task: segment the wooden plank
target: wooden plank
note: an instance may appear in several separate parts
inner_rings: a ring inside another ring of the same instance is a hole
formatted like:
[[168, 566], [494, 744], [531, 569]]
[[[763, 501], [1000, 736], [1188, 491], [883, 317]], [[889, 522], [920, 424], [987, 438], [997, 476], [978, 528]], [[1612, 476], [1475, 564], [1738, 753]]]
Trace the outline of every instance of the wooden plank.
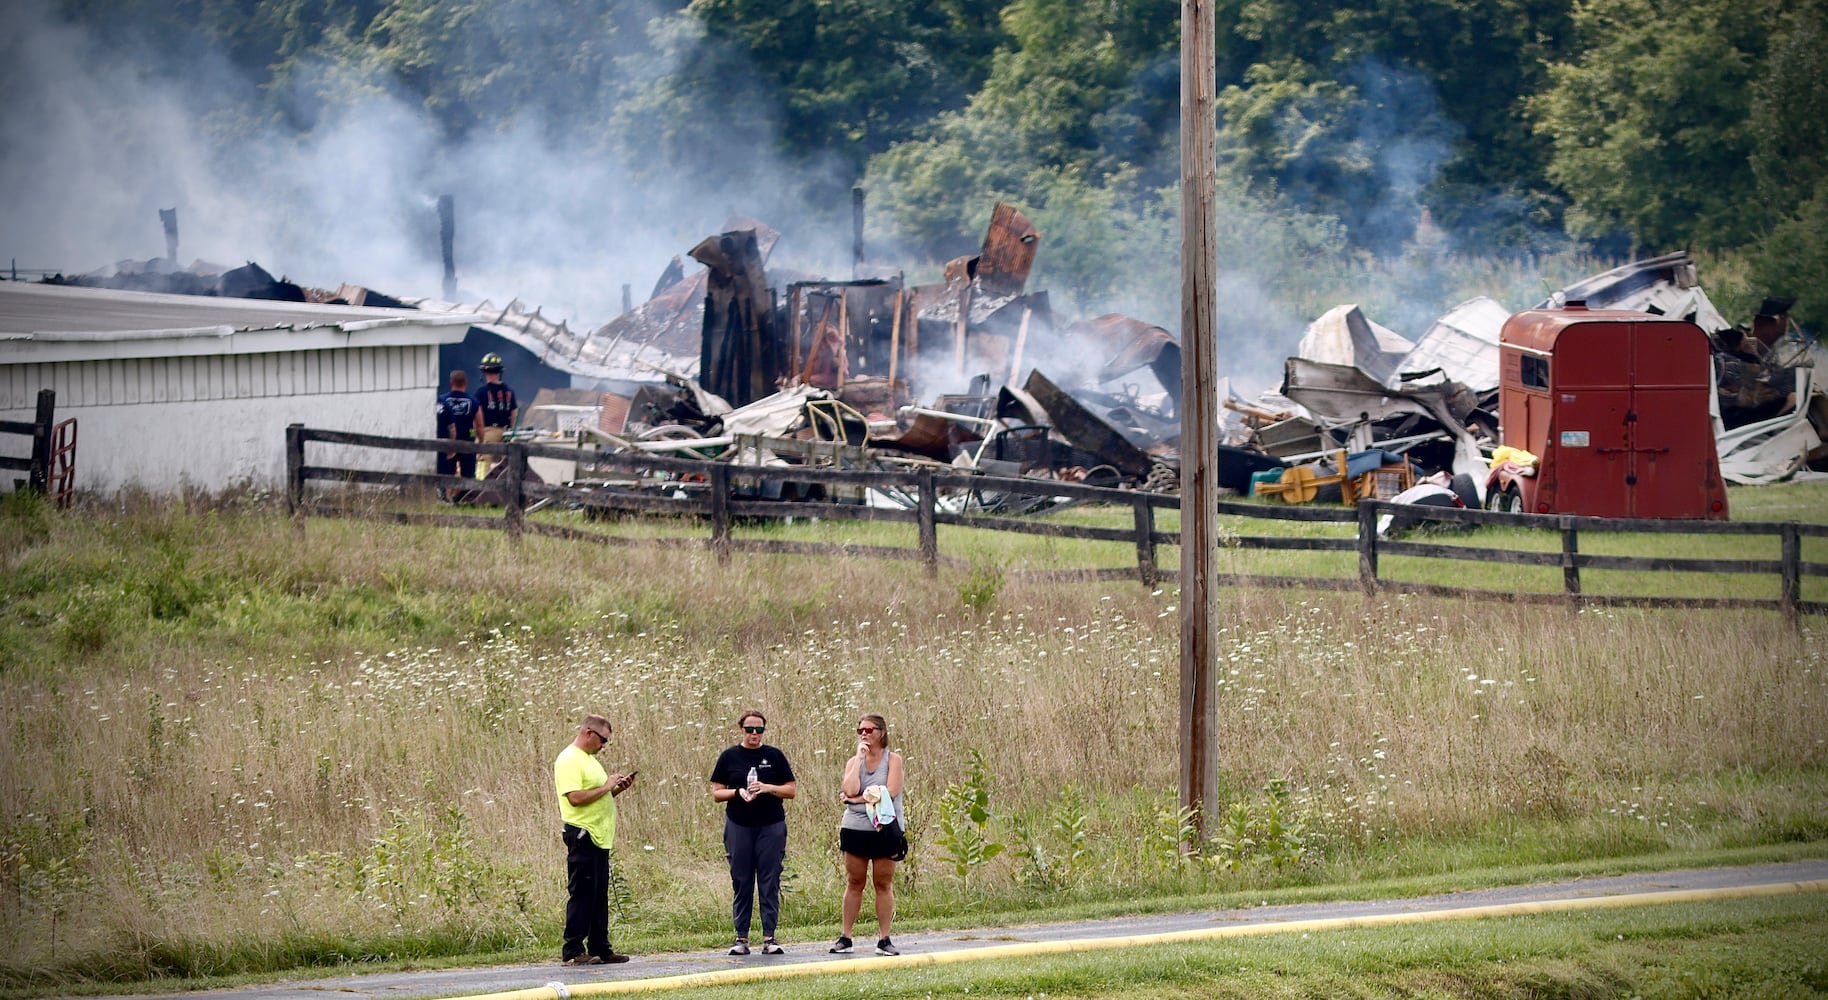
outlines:
[[937, 523], [949, 525], [1048, 537], [1083, 539], [1105, 541], [1129, 541], [1135, 537], [1133, 528], [1111, 528], [1052, 523], [1040, 521], [966, 515], [936, 514]]
[[1560, 551], [1517, 551], [1442, 544], [1399, 541], [1384, 541], [1379, 547], [1384, 555], [1497, 563], [1510, 565], [1561, 567], [1564, 556]]
[[1025, 306], [1019, 323], [1016, 339], [1012, 354], [1012, 359], [1006, 383], [1010, 385], [1015, 385], [1019, 376], [1021, 364], [1030, 326], [1032, 314], [1032, 309]]
[[1786, 616], [1794, 623], [1798, 617], [1798, 608], [1801, 598], [1801, 535], [1791, 526], [1787, 526], [1781, 537], [1780, 603]]
[[1221, 501], [1217, 502], [1217, 513], [1223, 515], [1236, 515], [1248, 518], [1316, 522], [1355, 523], [1358, 516], [1355, 509], [1342, 506], [1329, 505], [1316, 507], [1312, 506]]
[[[1779, 535], [1787, 522], [1749, 522], [1649, 519], [1611, 519], [1573, 515], [1535, 514], [1512, 514], [1481, 510], [1422, 506], [1367, 500], [1375, 504], [1380, 513], [1401, 513], [1411, 518], [1446, 522], [1500, 525], [1559, 530], [1564, 518], [1575, 528], [1584, 532], [1610, 532], [1645, 534], [1710, 535]], [[1828, 524], [1801, 524], [1798, 529], [1805, 535], [1828, 538]]]
[[505, 497], [509, 484], [506, 479], [478, 480], [463, 476], [397, 472], [378, 470], [362, 470], [301, 466], [300, 475], [302, 480], [335, 483], [395, 486], [429, 491], [435, 489], [453, 489], [480, 494], [494, 502]]
[[892, 402], [900, 355], [904, 290], [898, 282], [894, 299], [889, 352], [888, 376], [889, 388]]
[[1360, 587], [1365, 596], [1373, 596], [1377, 590], [1377, 547], [1379, 539], [1376, 529], [1377, 511], [1371, 504], [1360, 504], [1356, 510], [1358, 519], [1357, 546]]
[[510, 541], [518, 543], [525, 525], [525, 494], [524, 489], [527, 470], [527, 456], [525, 448], [517, 445], [509, 445], [505, 473], [500, 478], [506, 482], [503, 494], [505, 530]]
[[1239, 536], [1227, 542], [1228, 547], [1256, 550], [1321, 551], [1357, 552], [1358, 548], [1357, 538], [1306, 538], [1267, 536]]
[[730, 553], [730, 535], [731, 531], [729, 485], [729, 465], [716, 465], [711, 469], [709, 496], [711, 516], [711, 545], [720, 563], [728, 562]]
[[789, 288], [788, 312], [790, 320], [790, 357], [789, 372], [796, 372], [800, 370], [801, 343], [802, 326], [800, 313], [803, 294], [803, 287], [796, 283]]
[[915, 510], [871, 507], [862, 505], [796, 501], [791, 502], [773, 501], [732, 500], [729, 504], [730, 513], [739, 516], [777, 519], [794, 518], [814, 518], [868, 522], [918, 523], [918, 515]]
[[41, 389], [36, 400], [36, 417], [32, 434], [31, 460], [28, 474], [30, 489], [42, 494], [48, 492], [50, 474], [52, 435], [55, 419], [55, 390]]
[[1213, 676], [1217, 653], [1218, 614], [1211, 581], [1218, 541], [1217, 347], [1219, 343], [1217, 293], [1220, 270], [1215, 216], [1217, 174], [1216, 19], [1213, 0], [1182, 0], [1180, 49], [1181, 131], [1180, 317], [1182, 353], [1181, 419], [1182, 487], [1189, 501], [1180, 518], [1186, 543], [1181, 546], [1178, 713], [1181, 742], [1178, 757], [1179, 804], [1191, 820], [1193, 837], [1182, 849], [1197, 852], [1205, 837], [1216, 829], [1219, 817], [1219, 775], [1226, 767], [1218, 752], [1218, 694]]
[[929, 576], [935, 575], [938, 562], [935, 474], [929, 468], [918, 472], [918, 496], [917, 519], [918, 546]]
[[304, 467], [304, 446], [303, 425], [295, 423], [287, 426], [285, 451], [286, 465], [286, 498], [289, 515], [297, 522], [301, 517], [304, 482], [302, 471]]
[[1153, 526], [1153, 511], [1145, 500], [1138, 499], [1133, 502], [1132, 512], [1133, 520], [1133, 536], [1136, 549], [1139, 580], [1146, 586], [1154, 586], [1159, 576], [1156, 560]]
[[1782, 563], [1778, 560], [1743, 560], [1633, 557], [1590, 555], [1584, 554], [1576, 557], [1578, 565], [1590, 569], [1659, 572], [1732, 573], [1775, 574], [1781, 573]]
[[638, 511], [672, 515], [685, 514], [703, 516], [710, 514], [710, 502], [708, 497], [695, 497], [680, 499], [671, 497], [608, 492], [595, 492], [575, 495], [571, 501], [588, 508], [627, 512]]

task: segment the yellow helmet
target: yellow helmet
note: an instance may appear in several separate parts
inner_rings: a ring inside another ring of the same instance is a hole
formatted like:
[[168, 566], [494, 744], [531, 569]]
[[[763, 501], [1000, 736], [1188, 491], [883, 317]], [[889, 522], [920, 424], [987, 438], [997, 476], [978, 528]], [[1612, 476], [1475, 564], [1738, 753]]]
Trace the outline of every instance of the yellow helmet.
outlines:
[[480, 363], [481, 370], [485, 372], [489, 372], [493, 371], [498, 372], [503, 369], [503, 362], [501, 356], [492, 352], [483, 356]]

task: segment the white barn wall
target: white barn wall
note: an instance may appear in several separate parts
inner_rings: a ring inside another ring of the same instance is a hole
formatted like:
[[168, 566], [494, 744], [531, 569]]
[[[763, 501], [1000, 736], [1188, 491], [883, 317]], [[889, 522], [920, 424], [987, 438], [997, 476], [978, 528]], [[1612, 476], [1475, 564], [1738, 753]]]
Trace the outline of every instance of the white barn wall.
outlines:
[[[0, 419], [32, 421], [40, 388], [56, 391], [56, 420], [77, 418], [76, 487], [104, 493], [132, 485], [167, 494], [187, 487], [213, 491], [246, 486], [273, 490], [283, 484], [287, 424], [402, 437], [434, 437], [434, 405], [442, 386], [437, 365], [437, 343], [263, 353], [134, 358], [0, 365]], [[432, 473], [432, 452], [388, 452], [313, 443], [307, 446], [307, 464]], [[4, 453], [24, 455], [30, 450], [27, 438], [7, 436]], [[24, 473], [1, 476], [0, 490], [11, 490]]]

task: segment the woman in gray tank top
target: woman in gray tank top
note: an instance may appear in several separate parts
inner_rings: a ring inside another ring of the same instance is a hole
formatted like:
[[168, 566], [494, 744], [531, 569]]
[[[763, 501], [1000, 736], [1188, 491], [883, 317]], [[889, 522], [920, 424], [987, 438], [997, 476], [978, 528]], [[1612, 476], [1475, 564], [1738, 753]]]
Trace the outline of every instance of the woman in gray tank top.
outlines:
[[856, 754], [846, 763], [840, 794], [845, 807], [840, 824], [840, 843], [847, 880], [842, 905], [841, 933], [829, 951], [840, 955], [853, 951], [852, 931], [861, 906], [865, 881], [873, 885], [879, 934], [876, 950], [877, 955], [899, 955], [889, 936], [894, 907], [892, 883], [896, 862], [907, 853], [902, 807], [903, 763], [900, 755], [888, 749], [888, 732], [884, 717], [866, 713], [856, 725], [859, 740]]

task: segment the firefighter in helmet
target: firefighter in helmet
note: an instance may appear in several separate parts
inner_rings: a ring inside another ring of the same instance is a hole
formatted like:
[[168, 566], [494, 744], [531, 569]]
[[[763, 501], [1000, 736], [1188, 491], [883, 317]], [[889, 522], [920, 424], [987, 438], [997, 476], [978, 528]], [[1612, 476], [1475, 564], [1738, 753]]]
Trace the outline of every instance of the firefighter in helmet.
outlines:
[[[480, 366], [485, 381], [475, 394], [479, 407], [483, 442], [496, 443], [502, 442], [505, 432], [516, 424], [518, 416], [518, 402], [514, 392], [503, 380], [503, 361], [499, 354], [491, 352], [481, 358]], [[484, 453], [479, 464], [478, 475], [485, 478], [495, 457]]]

